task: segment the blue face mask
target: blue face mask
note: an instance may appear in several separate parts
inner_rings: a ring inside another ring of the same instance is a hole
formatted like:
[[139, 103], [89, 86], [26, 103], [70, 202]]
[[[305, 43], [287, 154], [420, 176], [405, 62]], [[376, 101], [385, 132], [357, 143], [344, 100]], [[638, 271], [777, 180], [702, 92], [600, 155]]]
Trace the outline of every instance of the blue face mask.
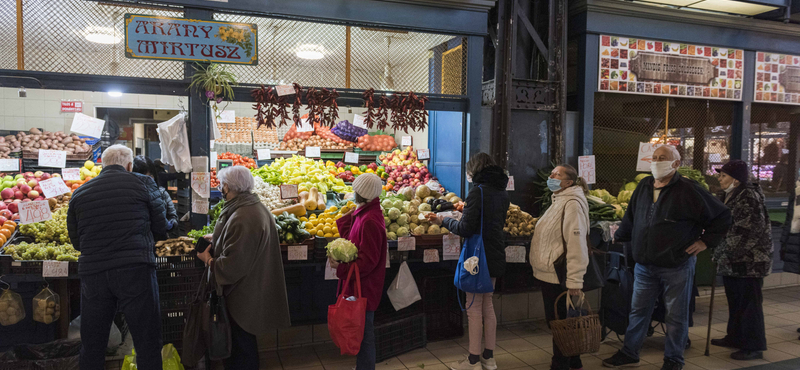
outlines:
[[555, 192], [561, 190], [561, 180], [556, 178], [549, 178], [547, 181], [547, 185], [549, 189], [553, 192]]

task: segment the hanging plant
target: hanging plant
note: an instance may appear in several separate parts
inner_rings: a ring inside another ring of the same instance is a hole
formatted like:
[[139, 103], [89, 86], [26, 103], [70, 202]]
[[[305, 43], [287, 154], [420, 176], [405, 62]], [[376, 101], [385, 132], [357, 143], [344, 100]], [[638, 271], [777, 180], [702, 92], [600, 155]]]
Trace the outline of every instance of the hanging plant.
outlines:
[[[195, 71], [192, 78], [189, 88], [196, 88], [204, 92], [206, 98], [211, 104], [216, 118], [219, 119], [221, 114], [234, 97], [233, 86], [237, 84], [235, 75], [229, 70], [227, 65], [211, 63], [206, 65], [195, 63], [193, 67]], [[226, 104], [221, 108], [217, 106], [226, 100]]]

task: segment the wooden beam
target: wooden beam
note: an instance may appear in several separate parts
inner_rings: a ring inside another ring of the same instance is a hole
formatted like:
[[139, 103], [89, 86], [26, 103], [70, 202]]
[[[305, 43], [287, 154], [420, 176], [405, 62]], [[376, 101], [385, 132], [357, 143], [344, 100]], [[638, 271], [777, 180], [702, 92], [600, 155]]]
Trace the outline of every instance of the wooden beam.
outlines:
[[345, 76], [346, 79], [345, 84], [346, 88], [351, 88], [351, 27], [347, 25], [346, 30], [346, 62], [345, 69], [346, 67]]
[[17, 67], [20, 71], [25, 69], [24, 60], [24, 52], [23, 29], [23, 0], [16, 0], [17, 9]]

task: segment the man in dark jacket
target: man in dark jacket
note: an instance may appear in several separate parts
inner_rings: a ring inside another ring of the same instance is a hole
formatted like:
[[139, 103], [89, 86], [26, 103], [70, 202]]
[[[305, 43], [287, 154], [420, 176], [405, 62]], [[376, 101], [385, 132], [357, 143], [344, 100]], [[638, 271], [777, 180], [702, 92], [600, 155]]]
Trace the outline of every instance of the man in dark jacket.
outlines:
[[666, 337], [664, 363], [661, 370], [681, 370], [684, 363], [683, 354], [688, 337], [689, 308], [695, 271], [696, 255], [709, 247], [713, 248], [723, 240], [731, 223], [731, 211], [720, 201], [697, 183], [678, 174], [677, 169], [680, 164], [680, 155], [674, 147], [665, 145], [660, 147], [653, 153], [651, 165], [652, 176], [642, 180], [632, 195], [627, 211], [615, 236], [615, 240], [632, 243], [633, 257], [636, 263], [633, 295], [628, 325], [623, 348], [612, 357], [603, 361], [603, 365], [609, 367], [625, 367], [638, 364], [640, 351], [647, 332], [657, 296], [663, 290], [666, 313]]
[[82, 346], [80, 364], [82, 370], [104, 369], [108, 333], [117, 309], [125, 314], [136, 348], [139, 369], [161, 369], [161, 324], [159, 296], [156, 278], [154, 249], [155, 239], [165, 238], [167, 224], [163, 202], [155, 182], [150, 177], [130, 172], [133, 158], [131, 149], [121, 145], [114, 145], [104, 151], [102, 157], [104, 167], [101, 174], [75, 191], [69, 205], [67, 217], [67, 227], [73, 246], [80, 251], [79, 270], [81, 277], [81, 332]]

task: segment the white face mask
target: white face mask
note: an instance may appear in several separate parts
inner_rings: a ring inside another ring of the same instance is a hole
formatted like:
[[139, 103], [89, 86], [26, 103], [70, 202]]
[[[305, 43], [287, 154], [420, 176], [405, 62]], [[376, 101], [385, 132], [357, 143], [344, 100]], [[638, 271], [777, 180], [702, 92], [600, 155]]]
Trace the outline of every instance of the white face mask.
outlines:
[[466, 179], [468, 183], [472, 183], [472, 176], [471, 176], [467, 173], [468, 174], [464, 174], [466, 175]]
[[736, 187], [734, 183], [735, 182], [731, 182], [731, 184], [725, 189], [724, 190], [725, 193], [729, 193], [735, 189]]
[[676, 170], [672, 167], [673, 161], [662, 161], [660, 162], [651, 162], [651, 172], [655, 179], [662, 179], [670, 174]]

